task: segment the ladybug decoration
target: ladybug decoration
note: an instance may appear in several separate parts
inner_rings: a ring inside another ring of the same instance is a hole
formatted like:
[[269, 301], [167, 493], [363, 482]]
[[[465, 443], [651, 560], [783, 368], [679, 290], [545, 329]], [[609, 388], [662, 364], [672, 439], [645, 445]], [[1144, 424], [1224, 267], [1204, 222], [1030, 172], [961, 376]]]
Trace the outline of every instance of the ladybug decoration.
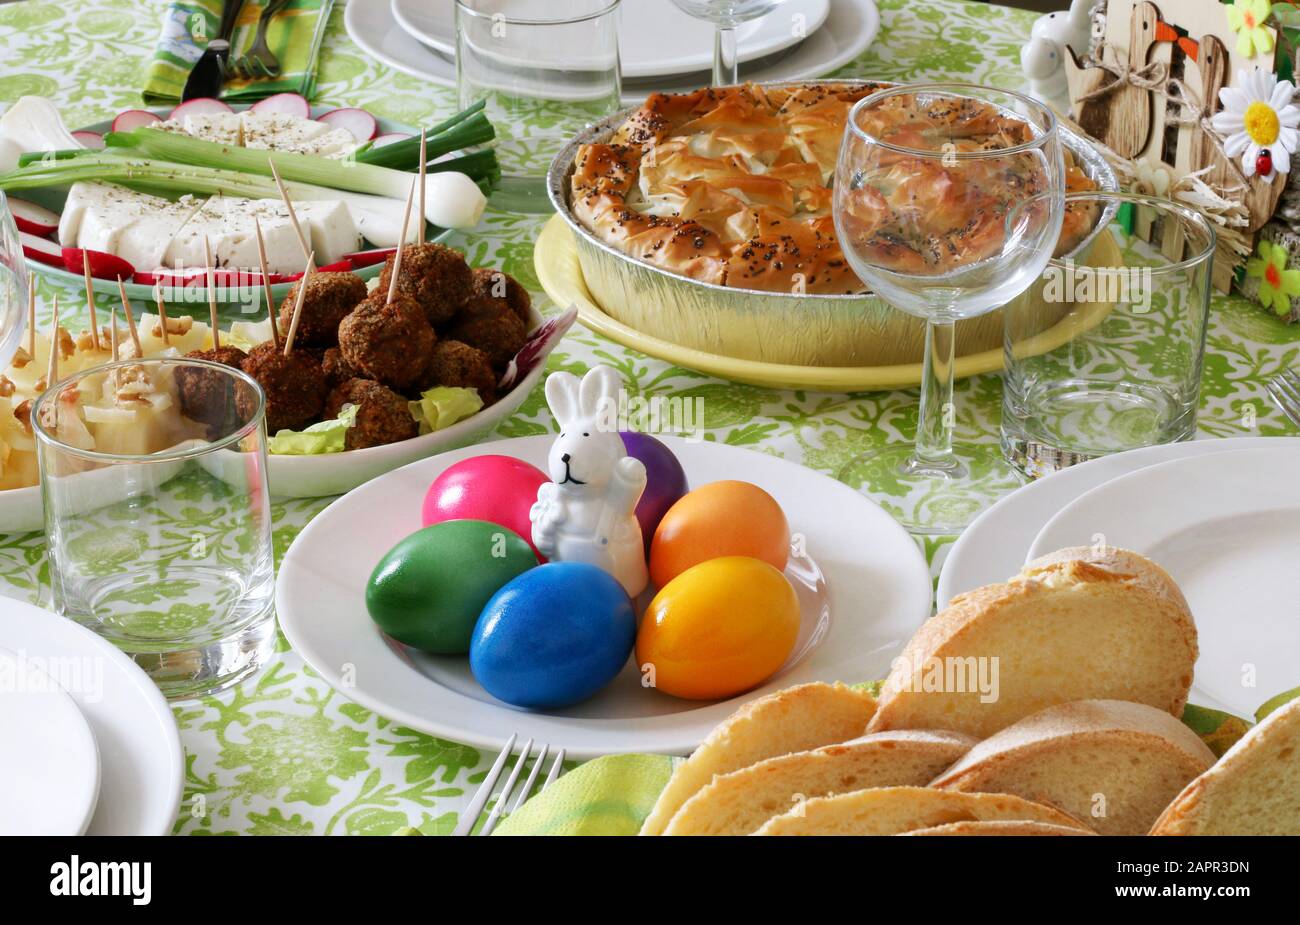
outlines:
[[1265, 180], [1271, 179], [1273, 171], [1273, 163], [1272, 156], [1269, 150], [1263, 149], [1257, 156], [1255, 168], [1256, 175]]

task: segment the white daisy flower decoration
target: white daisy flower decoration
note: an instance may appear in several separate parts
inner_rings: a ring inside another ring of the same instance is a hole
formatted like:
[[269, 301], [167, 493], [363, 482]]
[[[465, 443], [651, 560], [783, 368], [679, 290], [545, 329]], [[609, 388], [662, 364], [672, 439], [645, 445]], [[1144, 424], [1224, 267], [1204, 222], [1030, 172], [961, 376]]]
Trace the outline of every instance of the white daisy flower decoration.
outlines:
[[1289, 173], [1290, 157], [1300, 146], [1300, 109], [1291, 102], [1295, 89], [1291, 81], [1279, 81], [1273, 72], [1256, 67], [1252, 72], [1238, 71], [1237, 86], [1223, 88], [1218, 93], [1224, 108], [1212, 117], [1211, 125], [1224, 139], [1224, 153], [1231, 158], [1240, 157], [1244, 175], [1248, 178], [1258, 174], [1265, 181], [1271, 180], [1276, 172]]

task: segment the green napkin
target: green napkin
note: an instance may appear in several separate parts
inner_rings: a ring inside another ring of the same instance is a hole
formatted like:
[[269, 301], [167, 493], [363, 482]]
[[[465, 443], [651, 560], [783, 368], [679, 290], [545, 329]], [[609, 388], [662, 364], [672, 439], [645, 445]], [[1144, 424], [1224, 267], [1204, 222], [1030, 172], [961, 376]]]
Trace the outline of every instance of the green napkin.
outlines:
[[[334, 0], [291, 0], [287, 7], [275, 16], [268, 29], [267, 44], [281, 62], [281, 76], [275, 79], [251, 81], [236, 77], [226, 83], [221, 97], [229, 102], [251, 101], [282, 92], [296, 92], [310, 99], [314, 91], [316, 62]], [[222, 0], [174, 0], [165, 10], [159, 42], [147, 67], [142, 95], [145, 102], [151, 104], [179, 101], [190, 71], [201, 55], [209, 38], [217, 33]], [[245, 0], [232, 37], [231, 62], [253, 45], [256, 36], [258, 20], [268, 0]]]

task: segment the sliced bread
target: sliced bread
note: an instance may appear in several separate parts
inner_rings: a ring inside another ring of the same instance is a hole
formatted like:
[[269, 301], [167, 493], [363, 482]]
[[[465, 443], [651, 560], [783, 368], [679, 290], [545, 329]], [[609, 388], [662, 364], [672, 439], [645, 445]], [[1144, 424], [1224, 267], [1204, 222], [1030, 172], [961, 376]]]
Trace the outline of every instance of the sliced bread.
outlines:
[[873, 787], [926, 784], [976, 744], [975, 738], [956, 733], [903, 730], [879, 733], [842, 743], [771, 758], [715, 778], [687, 801], [667, 825], [664, 835], [746, 835], [758, 830], [769, 818], [787, 812], [799, 800]]
[[661, 835], [669, 822], [686, 801], [715, 777], [775, 756], [816, 748], [862, 736], [877, 704], [868, 692], [843, 685], [816, 682], [789, 688], [752, 701], [721, 723], [684, 763], [679, 764], [642, 827], [641, 835]]
[[1151, 835], [1300, 835], [1300, 699], [1294, 699], [1277, 708], [1226, 752], [1216, 765], [1194, 780], [1176, 796], [1153, 826]]
[[899, 836], [1081, 836], [1094, 835], [1097, 833], [1084, 829], [1039, 822], [1017, 821], [965, 821], [900, 833]]
[[1186, 701], [1197, 653], [1196, 631], [1186, 601], [1172, 579], [1155, 564], [1135, 553], [1117, 549], [1100, 552], [1086, 546], [1062, 550], [1028, 564], [1015, 579], [960, 595], [916, 632], [886, 680], [869, 731], [915, 728], [954, 730], [984, 738], [1047, 706], [1085, 699], [1113, 699], [1144, 703], [1178, 717]]
[[811, 799], [790, 811], [767, 821], [755, 835], [889, 835], [964, 821], [1012, 820], [1045, 822], [1057, 825], [1079, 827], [1080, 823], [1057, 809], [1012, 795], [963, 793], [920, 787], [889, 787], [863, 790], [829, 797]]
[[1215, 763], [1214, 754], [1194, 732], [1166, 712], [1141, 704], [1109, 700], [1088, 700], [1049, 707], [1013, 724], [978, 744], [930, 784], [936, 788], [968, 792], [1008, 793], [1057, 807], [1082, 820], [1103, 835], [1144, 835], [1166, 805], [1187, 783]]

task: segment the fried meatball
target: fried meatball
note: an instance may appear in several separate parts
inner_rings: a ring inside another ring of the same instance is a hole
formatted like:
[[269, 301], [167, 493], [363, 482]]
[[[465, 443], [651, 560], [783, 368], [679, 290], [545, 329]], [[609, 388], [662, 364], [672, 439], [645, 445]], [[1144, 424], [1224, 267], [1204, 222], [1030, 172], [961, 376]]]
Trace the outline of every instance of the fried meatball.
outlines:
[[474, 388], [486, 407], [497, 399], [496, 387], [498, 379], [486, 354], [460, 341], [444, 339], [437, 342], [432, 351], [428, 368], [419, 386], [420, 391], [439, 386]]
[[[233, 422], [236, 416], [235, 401], [235, 380], [210, 370], [193, 367], [181, 366], [176, 368], [174, 375], [182, 416], [206, 425], [210, 439], [218, 439]], [[238, 347], [224, 346], [219, 348], [190, 351], [185, 358], [206, 360], [239, 369], [247, 355]]]
[[494, 369], [501, 369], [508, 363], [525, 343], [527, 336], [526, 326], [508, 309], [502, 307], [492, 311], [487, 311], [477, 314], [468, 314], [458, 318], [446, 329], [445, 336], [449, 339], [461, 341], [485, 353]]
[[[328, 272], [313, 274], [307, 282], [307, 288], [294, 344], [325, 348], [337, 344], [337, 332], [340, 321], [367, 295], [366, 283], [353, 273]], [[279, 329], [288, 334], [299, 287], [302, 283], [301, 279], [292, 286], [279, 308]]]
[[427, 366], [429, 354], [437, 338], [419, 306], [412, 299], [398, 295], [391, 304], [385, 304], [378, 293], [357, 306], [341, 323], [339, 329], [339, 347], [343, 360], [367, 377], [399, 391], [407, 390], [418, 381]]
[[499, 270], [490, 268], [478, 268], [473, 270], [472, 294], [461, 310], [471, 314], [478, 314], [484, 304], [500, 306], [504, 304], [527, 328], [531, 326], [531, 299], [526, 288], [512, 277]]
[[343, 356], [339, 347], [331, 347], [324, 351], [322, 358], [322, 368], [328, 383], [332, 387], [354, 378], [364, 378]]
[[353, 378], [335, 387], [326, 399], [325, 418], [336, 418], [347, 404], [358, 406], [355, 424], [346, 432], [345, 449], [352, 450], [392, 443], [412, 438], [418, 435], [418, 426], [408, 407], [408, 400], [380, 383], [368, 379]]
[[[259, 383], [266, 395], [265, 421], [267, 433], [273, 435], [281, 430], [298, 430], [319, 419], [326, 395], [326, 380], [320, 365], [310, 354], [295, 351], [286, 357], [273, 343], [267, 342], [252, 349], [243, 363], [242, 370]], [[252, 413], [253, 395], [242, 391], [237, 395], [237, 406], [240, 414], [246, 416]]]
[[[397, 288], [397, 293], [412, 299], [422, 308], [430, 325], [436, 326], [449, 320], [471, 294], [474, 277], [462, 253], [434, 242], [404, 247]], [[390, 285], [394, 259], [390, 255], [380, 276], [376, 291], [386, 294]]]

